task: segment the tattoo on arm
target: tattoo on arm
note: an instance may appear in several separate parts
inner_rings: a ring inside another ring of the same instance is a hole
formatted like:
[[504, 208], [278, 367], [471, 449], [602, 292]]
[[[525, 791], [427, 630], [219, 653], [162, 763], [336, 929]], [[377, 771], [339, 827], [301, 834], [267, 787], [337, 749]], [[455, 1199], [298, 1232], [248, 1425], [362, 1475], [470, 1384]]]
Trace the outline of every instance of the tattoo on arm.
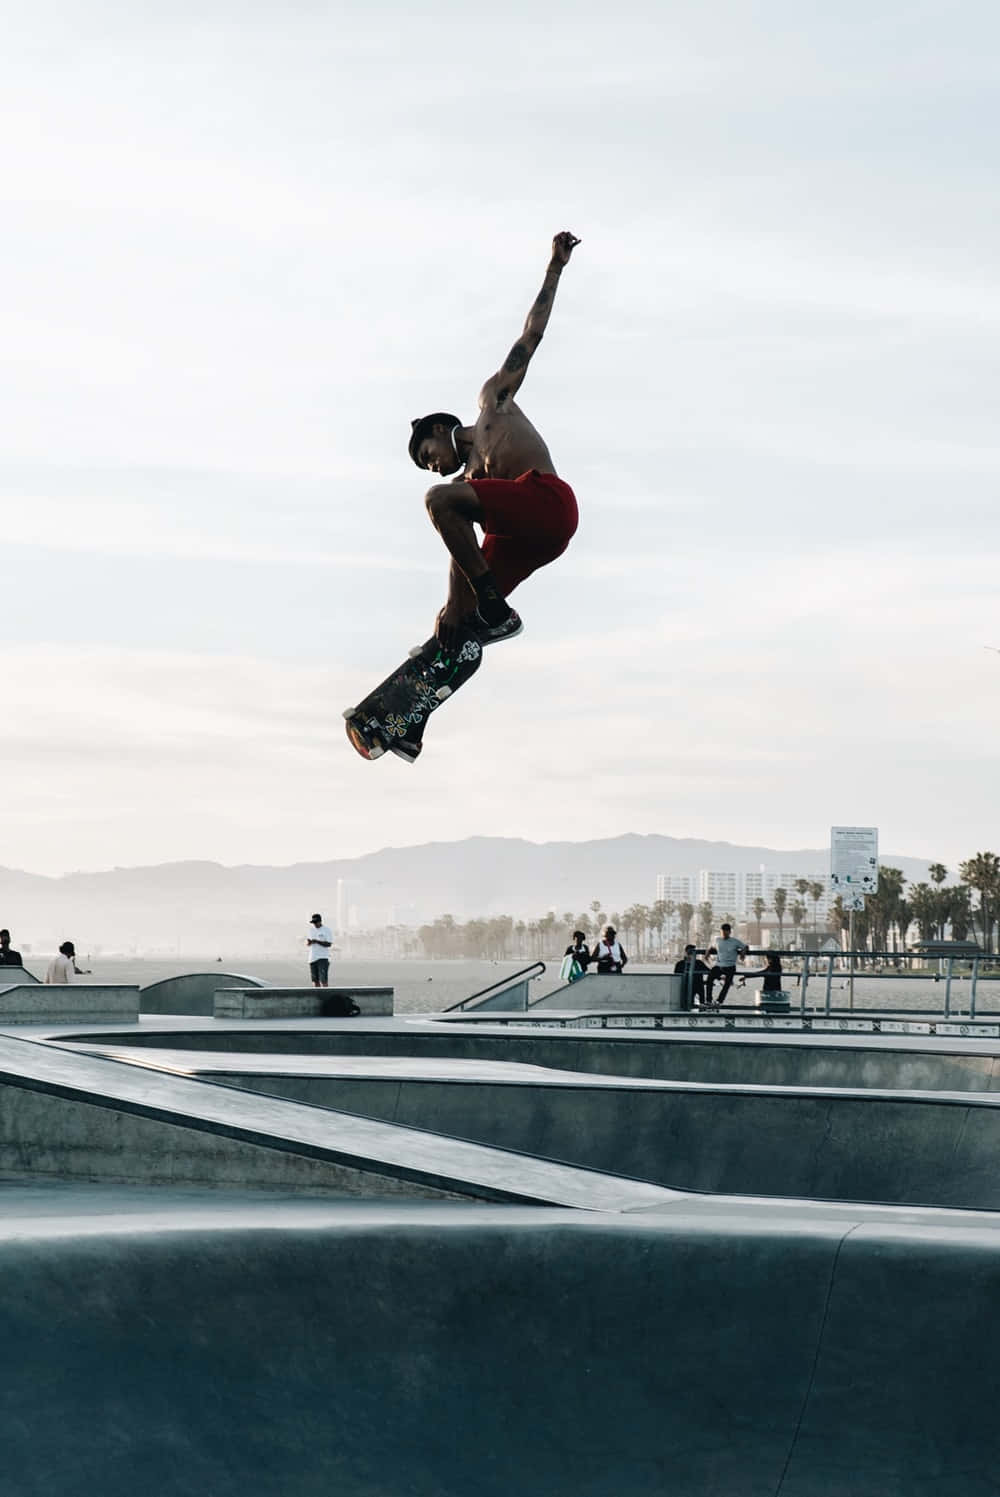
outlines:
[[511, 349], [503, 366], [503, 372], [516, 373], [527, 365], [530, 357], [530, 353], [524, 342], [519, 340]]

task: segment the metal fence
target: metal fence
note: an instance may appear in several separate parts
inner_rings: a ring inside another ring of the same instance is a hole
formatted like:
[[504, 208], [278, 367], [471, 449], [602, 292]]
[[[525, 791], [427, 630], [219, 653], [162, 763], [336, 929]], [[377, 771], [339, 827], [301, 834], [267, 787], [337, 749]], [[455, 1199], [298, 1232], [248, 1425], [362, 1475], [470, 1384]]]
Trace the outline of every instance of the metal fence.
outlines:
[[[988, 1007], [1000, 997], [1000, 990], [985, 991], [990, 984], [1000, 983], [1000, 958], [983, 952], [937, 956], [899, 951], [780, 951], [748, 950], [748, 957], [780, 956], [783, 990], [791, 989], [791, 1009], [829, 1014], [857, 1011], [935, 1013], [946, 1019], [954, 1015], [1000, 1014], [1000, 1007]], [[871, 984], [881, 985], [886, 998], [872, 996]], [[761, 975], [761, 969], [736, 974], [753, 979]]]

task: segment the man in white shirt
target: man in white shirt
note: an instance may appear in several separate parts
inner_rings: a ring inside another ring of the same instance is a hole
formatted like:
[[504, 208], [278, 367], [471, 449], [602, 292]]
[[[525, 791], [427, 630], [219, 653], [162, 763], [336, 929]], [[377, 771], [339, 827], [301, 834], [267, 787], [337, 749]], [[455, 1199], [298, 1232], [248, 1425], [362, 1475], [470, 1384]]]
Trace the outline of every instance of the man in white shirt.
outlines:
[[90, 975], [88, 971], [81, 970], [75, 964], [75, 948], [72, 942], [66, 941], [59, 947], [59, 951], [50, 964], [46, 973], [45, 982], [49, 984], [67, 984], [75, 982], [75, 976]]
[[315, 913], [311, 918], [309, 931], [305, 939], [309, 950], [309, 959], [310, 979], [315, 987], [328, 987], [330, 957], [333, 949], [332, 932], [324, 923], [320, 914]]
[[707, 1000], [710, 1005], [713, 1001], [713, 991], [715, 983], [721, 980], [723, 985], [718, 1000], [718, 1007], [723, 1004], [735, 978], [737, 961], [750, 949], [742, 942], [733, 936], [731, 927], [728, 923], [721, 926], [721, 934], [714, 947], [709, 948], [707, 955], [716, 954], [717, 964], [710, 970], [707, 980]]

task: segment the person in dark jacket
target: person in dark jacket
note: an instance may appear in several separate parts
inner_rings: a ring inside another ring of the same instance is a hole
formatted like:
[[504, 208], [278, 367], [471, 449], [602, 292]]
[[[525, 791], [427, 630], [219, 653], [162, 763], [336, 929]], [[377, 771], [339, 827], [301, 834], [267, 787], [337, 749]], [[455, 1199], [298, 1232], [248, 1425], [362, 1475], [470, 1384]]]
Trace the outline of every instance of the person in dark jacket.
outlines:
[[23, 967], [22, 957], [20, 952], [10, 946], [10, 932], [3, 928], [0, 932], [0, 966], [10, 966]]
[[579, 965], [584, 974], [591, 959], [584, 932], [577, 930], [572, 933], [572, 942], [566, 949], [564, 956], [573, 958]]
[[684, 1001], [681, 1007], [690, 1008], [695, 1000], [702, 1007], [705, 1003], [705, 976], [711, 971], [706, 963], [696, 956], [696, 946], [688, 943], [685, 947], [683, 957], [676, 962], [674, 968], [675, 974], [689, 975], [688, 981], [684, 983]]

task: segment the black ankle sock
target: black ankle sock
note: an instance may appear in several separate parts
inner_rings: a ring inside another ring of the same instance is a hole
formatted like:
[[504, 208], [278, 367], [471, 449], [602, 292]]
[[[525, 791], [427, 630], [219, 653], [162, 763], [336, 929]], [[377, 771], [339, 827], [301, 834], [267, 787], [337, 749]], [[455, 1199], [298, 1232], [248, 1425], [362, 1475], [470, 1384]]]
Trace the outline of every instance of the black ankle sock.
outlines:
[[508, 614], [510, 610], [498, 588], [494, 575], [489, 570], [480, 577], [473, 579], [472, 584], [476, 593], [479, 612], [488, 623], [501, 622]]

